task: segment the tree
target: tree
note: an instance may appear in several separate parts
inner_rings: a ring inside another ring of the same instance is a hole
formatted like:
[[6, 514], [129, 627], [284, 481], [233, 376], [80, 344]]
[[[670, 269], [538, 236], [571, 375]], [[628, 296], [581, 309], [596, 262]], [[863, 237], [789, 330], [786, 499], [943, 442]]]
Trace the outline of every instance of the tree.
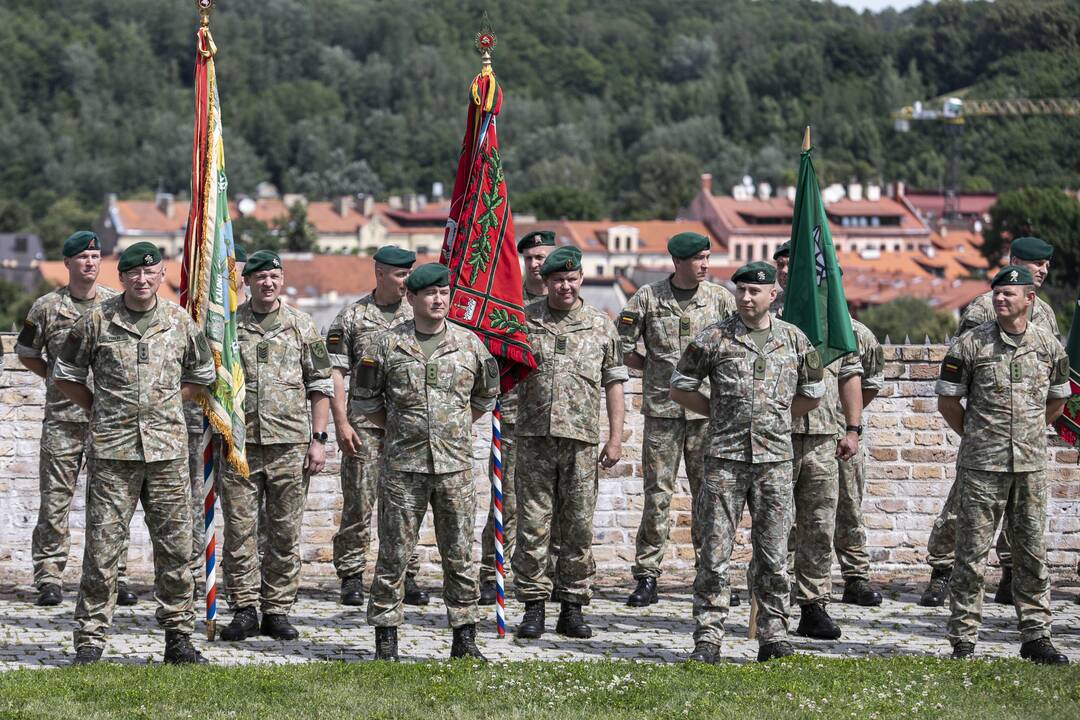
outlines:
[[887, 336], [893, 343], [902, 343], [907, 337], [913, 342], [920, 343], [928, 336], [932, 342], [943, 342], [956, 331], [957, 323], [950, 313], [934, 309], [925, 300], [909, 297], [902, 297], [895, 300], [871, 308], [860, 314], [859, 319], [873, 331], [878, 340], [883, 342]]
[[292, 252], [310, 252], [314, 250], [317, 242], [317, 235], [314, 227], [307, 218], [307, 204], [303, 202], [297, 202], [289, 208], [288, 215], [280, 219], [275, 226], [279, 237], [286, 250]]
[[36, 298], [54, 289], [43, 281], [34, 292], [26, 292], [20, 285], [0, 279], [0, 331], [16, 331], [22, 324]]
[[25, 231], [31, 223], [31, 214], [25, 205], [17, 200], [9, 200], [0, 204], [0, 232], [4, 232], [11, 233]]
[[242, 216], [232, 221], [234, 237], [236, 243], [242, 246], [249, 256], [252, 252], [259, 250], [271, 250], [277, 252], [280, 248], [280, 240], [266, 224], [255, 218]]
[[601, 215], [600, 202], [594, 192], [565, 186], [546, 186], [511, 198], [515, 212], [530, 213], [541, 219], [558, 219], [581, 220], [595, 219]]
[[68, 196], [55, 201], [41, 219], [37, 221], [34, 229], [41, 239], [43, 248], [47, 259], [61, 259], [63, 241], [77, 230], [91, 229], [99, 213], [97, 209], [85, 206], [81, 200], [74, 196]]

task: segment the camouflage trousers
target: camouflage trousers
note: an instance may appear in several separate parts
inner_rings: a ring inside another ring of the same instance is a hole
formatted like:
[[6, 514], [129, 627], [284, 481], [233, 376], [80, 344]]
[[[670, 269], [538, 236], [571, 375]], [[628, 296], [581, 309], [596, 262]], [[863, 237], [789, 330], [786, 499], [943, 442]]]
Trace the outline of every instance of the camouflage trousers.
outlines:
[[[360, 448], [356, 455], [349, 456], [342, 453], [340, 467], [341, 488], [343, 502], [338, 531], [333, 538], [333, 562], [338, 578], [343, 579], [363, 575], [367, 565], [367, 554], [371, 544], [371, 521], [378, 490], [380, 458], [383, 444], [383, 429], [352, 425], [360, 440]], [[408, 577], [415, 577], [419, 571], [419, 556], [415, 553], [410, 559], [407, 571]]]
[[[598, 445], [570, 439], [545, 436], [519, 436], [517, 479], [518, 538], [513, 560], [516, 598], [522, 602], [548, 599], [554, 586], [556, 598], [569, 602], [587, 604], [591, 601], [595, 564], [592, 552], [593, 523], [598, 487]], [[559, 545], [555, 560], [555, 579], [547, 574], [550, 562], [553, 522], [558, 523]]]
[[958, 468], [958, 477], [962, 479], [958, 503], [956, 560], [950, 582], [951, 615], [948, 626], [948, 639], [953, 645], [960, 641], [975, 642], [981, 622], [984, 587], [984, 569], [996, 528], [1003, 517], [1014, 545], [1012, 593], [1022, 642], [1051, 637], [1050, 578], [1047, 566], [1044, 533], [1046, 525], [1047, 487], [1046, 472], [996, 472]]
[[[248, 443], [246, 448], [249, 471], [248, 478], [233, 472], [227, 472], [221, 486], [221, 498], [224, 517], [224, 538], [223, 569], [230, 607], [241, 608], [259, 605], [262, 613], [288, 614], [295, 600], [300, 581], [301, 561], [300, 550], [301, 528], [309, 480], [302, 470], [308, 447], [307, 443], [262, 445]], [[265, 531], [266, 541], [264, 552], [259, 552], [258, 533]], [[260, 515], [265, 506], [265, 519], [260, 523]]]
[[[957, 477], [951, 487], [941, 511], [932, 528], [927, 545], [928, 563], [933, 569], [949, 571], [953, 570], [957, 543], [957, 506], [961, 491], [961, 474], [958, 470]], [[999, 562], [1002, 568], [1012, 568], [1012, 556], [1007, 526], [1001, 528], [995, 547]], [[1011, 507], [1005, 507], [1005, 515], [1009, 514]]]
[[750, 506], [753, 557], [749, 570], [751, 591], [758, 602], [757, 637], [760, 645], [785, 639], [788, 631], [789, 609], [789, 583], [786, 545], [792, 523], [792, 462], [752, 463], [706, 457], [704, 478], [693, 508], [700, 540], [698, 567], [694, 583], [694, 616], [696, 620], [694, 640], [720, 644], [724, 635], [724, 625], [729, 612], [730, 588], [728, 573], [737, 528], [745, 506]]
[[794, 454], [793, 467], [793, 486], [795, 521], [788, 540], [789, 563], [796, 587], [796, 602], [801, 605], [816, 602], [828, 602], [831, 590], [831, 570], [834, 532], [839, 484], [836, 455], [836, 436], [816, 434], [793, 434], [792, 441]]
[[[504, 568], [508, 568], [515, 546], [517, 532], [516, 489], [515, 490], [517, 443], [514, 436], [515, 425], [510, 423], [503, 423], [501, 427], [502, 501], [503, 546]], [[479, 577], [481, 583], [494, 581], [496, 574], [494, 520], [494, 494], [492, 493], [487, 518], [481, 535], [481, 559]]]
[[[704, 471], [704, 451], [707, 439], [708, 419], [688, 420], [684, 418], [658, 418], [645, 416], [642, 461], [644, 480], [644, 507], [636, 538], [635, 564], [632, 569], [633, 578], [657, 578], [661, 573], [660, 566], [669, 537], [670, 527], [670, 506], [676, 487], [680, 460], [685, 460], [687, 476], [691, 497], [696, 497]], [[691, 537], [696, 550], [698, 543], [692, 528]]]
[[838, 461], [839, 479], [839, 488], [835, 522], [833, 545], [845, 583], [860, 580], [869, 581], [870, 561], [866, 546], [866, 533], [862, 510], [866, 468], [865, 450], [860, 443], [859, 451], [852, 459], [845, 461]]
[[[85, 455], [85, 446], [89, 423], [69, 422], [45, 419], [42, 426], [39, 457], [39, 508], [37, 521], [32, 534], [31, 552], [34, 584], [39, 588], [46, 584], [61, 585], [70, 549], [69, 515], [79, 474]], [[117, 582], [124, 583], [126, 575], [127, 545], [125, 540], [117, 568]]]
[[154, 592], [157, 602], [156, 619], [162, 628], [191, 634], [194, 628], [193, 583], [190, 569], [191, 553], [190, 481], [185, 457], [172, 460], [148, 463], [134, 461], [94, 460], [88, 488], [86, 514], [86, 539], [80, 588], [75, 610], [76, 629], [74, 633], [74, 647], [89, 646], [103, 647], [115, 607], [117, 566], [128, 541], [130, 522], [137, 504], [141, 504], [152, 543], [155, 576]]
[[417, 543], [422, 522], [429, 503], [432, 509], [436, 541], [441, 559], [444, 582], [443, 597], [450, 626], [457, 627], [477, 622], [479, 593], [475, 564], [472, 553], [477, 499], [471, 472], [465, 471], [443, 474], [433, 474], [395, 471], [382, 467], [379, 485], [378, 519], [379, 551], [367, 609], [367, 624], [377, 627], [399, 626], [403, 619], [402, 607], [406, 569]]

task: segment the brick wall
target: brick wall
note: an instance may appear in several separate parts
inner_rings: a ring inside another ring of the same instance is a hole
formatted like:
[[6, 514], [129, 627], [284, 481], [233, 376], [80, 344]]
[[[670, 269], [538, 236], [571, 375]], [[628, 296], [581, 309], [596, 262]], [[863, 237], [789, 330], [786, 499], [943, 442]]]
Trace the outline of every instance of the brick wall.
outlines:
[[[865, 416], [865, 443], [869, 452], [864, 510], [872, 560], [878, 568], [923, 570], [928, 533], [952, 482], [958, 439], [937, 415], [933, 384], [944, 346], [891, 346], [886, 348], [886, 385]], [[0, 574], [30, 582], [30, 539], [38, 508], [37, 460], [43, 397], [43, 384], [20, 366], [13, 354], [14, 336], [3, 334], [4, 372], [0, 379]], [[594, 553], [601, 572], [625, 572], [633, 560], [634, 538], [642, 507], [640, 385], [634, 380], [627, 387], [628, 410], [622, 463], [602, 473], [595, 522]], [[1076, 564], [1080, 543], [1080, 478], [1076, 453], [1054, 439], [1050, 451], [1052, 485], [1048, 529], [1049, 561], [1057, 574]], [[326, 473], [311, 479], [304, 533], [305, 574], [309, 577], [332, 576], [331, 543], [342, 504], [338, 484], [338, 451], [331, 440]], [[689, 499], [684, 491], [673, 502], [672, 542], [666, 567], [673, 572], [692, 569]], [[477, 537], [486, 516], [488, 497], [486, 468], [490, 423], [484, 418], [475, 427], [474, 450], [478, 497]], [[139, 511], [132, 525], [130, 564], [136, 574], [150, 571], [150, 542]], [[70, 568], [79, 567], [82, 545], [84, 480], [80, 480], [71, 515], [72, 541]], [[419, 539], [425, 573], [439, 573], [430, 514]], [[740, 562], [748, 560], [746, 517], [735, 558]]]

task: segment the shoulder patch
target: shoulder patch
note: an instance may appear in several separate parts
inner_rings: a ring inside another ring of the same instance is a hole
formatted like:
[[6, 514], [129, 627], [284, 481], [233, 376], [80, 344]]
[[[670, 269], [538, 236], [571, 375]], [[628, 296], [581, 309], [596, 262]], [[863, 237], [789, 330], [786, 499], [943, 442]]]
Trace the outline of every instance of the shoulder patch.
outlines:
[[343, 339], [343, 335], [342, 331], [336, 328], [331, 328], [326, 339], [326, 348], [329, 353], [336, 354], [344, 354]]
[[484, 386], [487, 391], [498, 391], [500, 383], [500, 370], [498, 361], [494, 358], [488, 358], [484, 359]]
[[641, 318], [640, 313], [628, 311], [622, 311], [619, 316], [617, 324], [620, 334], [630, 333], [634, 331], [639, 323]]
[[37, 334], [37, 327], [35, 323], [28, 319], [23, 322], [24, 323], [23, 327], [18, 336], [17, 340], [17, 344], [27, 347], [32, 347]]
[[206, 363], [212, 359], [212, 354], [207, 340], [205, 336], [202, 332], [198, 332], [195, 336], [195, 344], [199, 363]]
[[1065, 383], [1069, 379], [1070, 361], [1067, 356], [1062, 356], [1056, 364], [1051, 380], [1051, 385], [1057, 385]]
[[677, 364], [677, 370], [685, 374], [689, 374], [684, 371], [696, 371], [700, 370], [705, 357], [706, 351], [701, 345], [694, 341], [688, 345]]
[[811, 349], [805, 356], [805, 361], [807, 378], [811, 382], [818, 382], [822, 380], [824, 376], [820, 355], [816, 349]]
[[83, 339], [81, 335], [72, 330], [69, 333], [59, 354], [59, 358], [65, 362], [71, 364], [76, 360], [81, 344], [82, 346]]
[[949, 355], [943, 360], [939, 377], [943, 382], [957, 383], [961, 382], [963, 363], [961, 358], [953, 355]]
[[365, 356], [360, 359], [357, 365], [356, 377], [358, 386], [368, 389], [375, 389], [380, 365], [378, 360], [369, 356]]
[[312, 358], [312, 363], [315, 370], [328, 370], [331, 366], [325, 343], [320, 339], [308, 343], [308, 347]]

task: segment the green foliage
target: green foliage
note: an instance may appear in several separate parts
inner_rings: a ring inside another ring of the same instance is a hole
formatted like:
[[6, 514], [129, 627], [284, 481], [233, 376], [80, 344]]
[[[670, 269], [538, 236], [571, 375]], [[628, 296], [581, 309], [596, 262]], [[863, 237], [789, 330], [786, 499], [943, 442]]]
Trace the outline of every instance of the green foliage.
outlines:
[[955, 333], [957, 326], [956, 321], [950, 313], [934, 309], [925, 300], [909, 297], [903, 297], [871, 308], [861, 313], [859, 318], [875, 335], [883, 343], [887, 335], [892, 343], [901, 344], [908, 338], [914, 343], [922, 343], [927, 336], [933, 342], [942, 342]]
[[20, 328], [36, 298], [54, 289], [47, 284], [43, 283], [33, 292], [27, 292], [19, 285], [0, 279], [0, 332], [16, 331]]
[[307, 217], [307, 205], [303, 202], [297, 202], [290, 207], [288, 215], [278, 220], [275, 228], [282, 249], [291, 252], [311, 252], [316, 248], [317, 234], [314, 227]]
[[266, 224], [254, 218], [241, 216], [232, 221], [234, 241], [243, 247], [248, 255], [259, 250], [270, 250], [276, 252], [280, 250], [280, 240]]
[[78, 196], [66, 196], [52, 202], [42, 217], [36, 219], [33, 230], [40, 236], [47, 260], [61, 259], [63, 242], [74, 230], [91, 229], [101, 210], [87, 205]]
[[[487, 4], [500, 39], [494, 64], [506, 96], [499, 124], [510, 195], [528, 208], [560, 209], [557, 193], [533, 195], [553, 185], [576, 189], [584, 200], [559, 213], [672, 217], [693, 192], [700, 172], [711, 172], [723, 191], [747, 174], [773, 183], [790, 182], [804, 125], [813, 124], [821, 182], [904, 180], [911, 186], [939, 188], [944, 182], [948, 141], [943, 127], [926, 122], [903, 136], [893, 133], [890, 110], [969, 87], [969, 98], [1080, 97], [1080, 4], [1070, 0], [1017, 0], [925, 3], [902, 12], [860, 13], [828, 2], [715, 0], [588, 2], [496, 0]], [[479, 65], [470, 44], [479, 20], [479, 4], [434, 0], [406, 3], [385, 0], [228, 0], [212, 17], [231, 190], [250, 194], [261, 180], [315, 198], [392, 191], [428, 192], [436, 180], [449, 186], [464, 130], [468, 84]], [[191, 3], [154, 0], [25, 0], [0, 5], [0, 37], [6, 64], [0, 88], [0, 198], [22, 202], [37, 223], [61, 197], [97, 209], [106, 193], [188, 192], [190, 167], [194, 9]], [[1080, 118], [1030, 117], [971, 120], [962, 138], [961, 186], [1005, 190], [1031, 185], [1080, 187]], [[0, 214], [0, 225], [23, 219], [17, 212]]]
[[515, 213], [525, 213], [534, 215], [539, 218], [552, 219], [585, 220], [598, 219], [602, 213], [600, 201], [594, 192], [561, 185], [549, 185], [511, 198]]

